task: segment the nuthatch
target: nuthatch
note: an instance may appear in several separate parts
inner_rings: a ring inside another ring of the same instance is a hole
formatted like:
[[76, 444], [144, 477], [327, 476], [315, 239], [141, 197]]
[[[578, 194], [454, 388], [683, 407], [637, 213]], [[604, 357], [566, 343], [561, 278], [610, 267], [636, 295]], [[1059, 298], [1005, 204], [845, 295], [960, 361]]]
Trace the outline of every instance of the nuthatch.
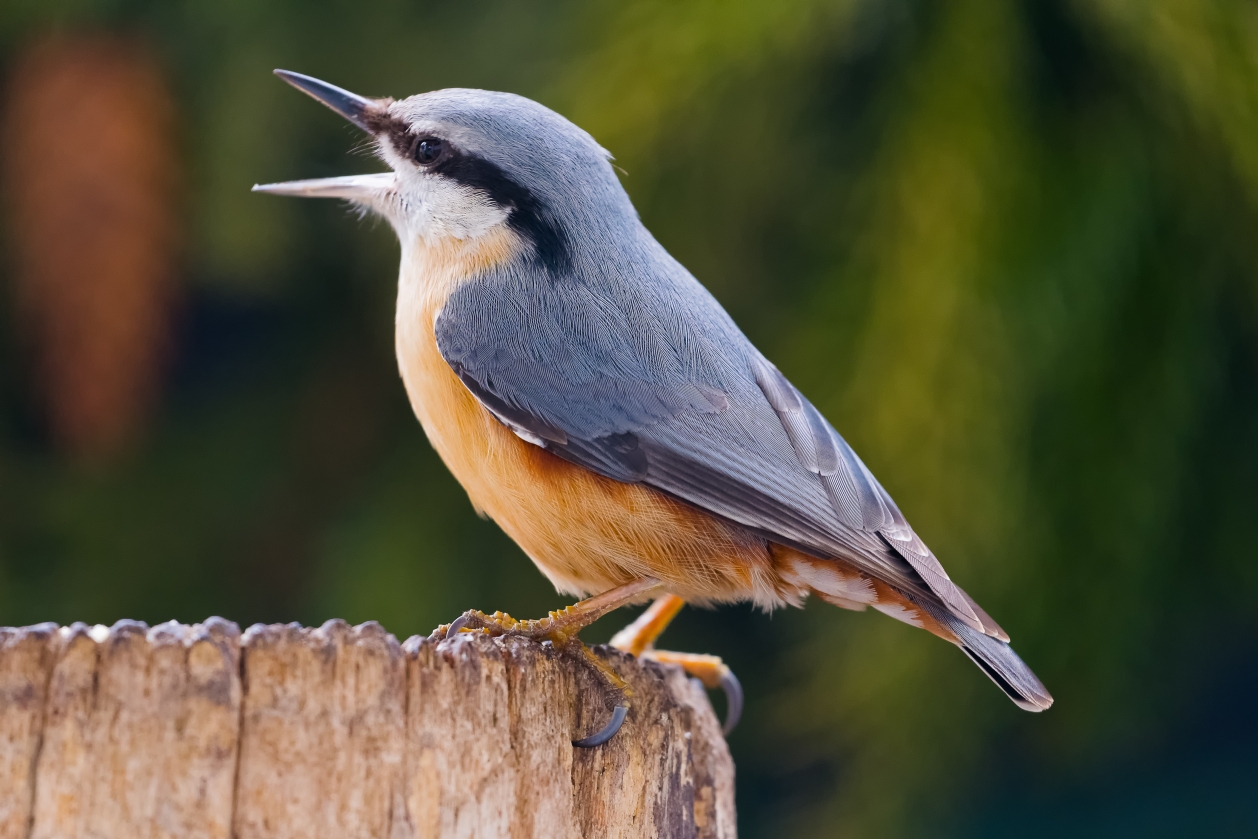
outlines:
[[575, 637], [582, 628], [614, 608], [656, 596], [653, 606], [612, 641], [621, 650], [680, 665], [711, 687], [724, 686], [730, 699], [729, 729], [742, 703], [737, 681], [718, 658], [657, 651], [652, 643], [684, 602], [708, 604], [750, 601], [765, 608], [800, 604], [810, 593], [844, 609], [870, 607], [957, 644], [1021, 709], [1044, 711], [1053, 698], [1009, 646], [1006, 633], [953, 581], [861, 460], [812, 404], [749, 342], [713, 296], [646, 231], [603, 150], [591, 136], [555, 112], [518, 95], [467, 89], [438, 90], [401, 100], [364, 98], [308, 76], [276, 70], [283, 79], [333, 109], [371, 136], [388, 172], [253, 187], [265, 193], [346, 199], [389, 220], [402, 245], [396, 324], [397, 363], [413, 408], [429, 439], [479, 511], [498, 522], [561, 592], [592, 597], [537, 621], [471, 611], [436, 633], [481, 632], [542, 638], [583, 658], [620, 698], [610, 725], [576, 745], [598, 745], [611, 737], [625, 717], [628, 685]]

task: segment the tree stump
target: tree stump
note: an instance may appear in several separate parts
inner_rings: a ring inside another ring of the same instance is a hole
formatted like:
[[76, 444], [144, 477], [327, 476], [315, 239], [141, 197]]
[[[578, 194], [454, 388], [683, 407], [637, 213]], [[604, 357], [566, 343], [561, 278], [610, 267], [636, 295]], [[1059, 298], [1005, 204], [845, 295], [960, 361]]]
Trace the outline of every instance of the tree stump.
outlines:
[[242, 634], [231, 622], [215, 618], [193, 626], [122, 621], [111, 627], [49, 624], [0, 631], [0, 839], [159, 839], [240, 839], [500, 837], [735, 837], [733, 764], [703, 689], [675, 669], [604, 650], [635, 691], [627, 721], [619, 734], [603, 747], [576, 750], [570, 741], [600, 728], [611, 715], [602, 692], [582, 667], [547, 646], [519, 639], [464, 635], [439, 643], [416, 636], [401, 644], [374, 622], [355, 627], [333, 620], [316, 629], [290, 625], [256, 625]]

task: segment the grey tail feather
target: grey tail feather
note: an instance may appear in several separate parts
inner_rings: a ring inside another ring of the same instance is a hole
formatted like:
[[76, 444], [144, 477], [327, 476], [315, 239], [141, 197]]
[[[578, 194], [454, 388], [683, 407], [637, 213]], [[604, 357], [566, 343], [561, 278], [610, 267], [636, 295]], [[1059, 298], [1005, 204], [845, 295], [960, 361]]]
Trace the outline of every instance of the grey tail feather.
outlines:
[[1007, 643], [974, 630], [958, 621], [959, 627], [952, 627], [961, 640], [960, 647], [1018, 707], [1031, 712], [1038, 712], [1048, 709], [1053, 703], [1053, 698], [1035, 675]]
[[962, 650], [1018, 707], [1031, 712], [1040, 712], [1050, 707], [1055, 700], [1031, 670], [1012, 649], [1009, 643], [987, 635], [970, 627], [957, 618], [936, 608], [927, 607], [928, 611], [957, 636]]

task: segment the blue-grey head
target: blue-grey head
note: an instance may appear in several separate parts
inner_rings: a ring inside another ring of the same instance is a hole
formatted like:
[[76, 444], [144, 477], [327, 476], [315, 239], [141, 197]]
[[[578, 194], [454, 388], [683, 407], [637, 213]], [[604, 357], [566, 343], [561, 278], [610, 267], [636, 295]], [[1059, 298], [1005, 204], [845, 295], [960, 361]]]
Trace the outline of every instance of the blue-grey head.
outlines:
[[638, 227], [636, 213], [610, 165], [608, 153], [586, 132], [552, 110], [515, 94], [466, 89], [439, 90], [399, 100], [365, 98], [306, 75], [277, 70], [276, 75], [323, 103], [372, 136], [379, 156], [390, 168], [390, 172], [254, 186], [255, 191], [296, 196], [343, 198], [384, 216], [393, 226], [405, 248], [420, 242], [430, 244], [446, 239], [473, 240], [505, 227], [519, 236], [528, 253], [551, 269], [562, 270], [571, 261], [573, 230], [597, 241], [624, 235], [624, 226]]

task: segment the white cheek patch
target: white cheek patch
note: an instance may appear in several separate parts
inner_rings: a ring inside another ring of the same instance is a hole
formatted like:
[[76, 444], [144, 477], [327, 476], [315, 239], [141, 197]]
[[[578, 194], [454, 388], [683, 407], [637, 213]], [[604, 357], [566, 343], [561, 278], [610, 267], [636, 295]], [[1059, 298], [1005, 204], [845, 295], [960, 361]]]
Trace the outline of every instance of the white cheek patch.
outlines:
[[[419, 237], [431, 243], [446, 239], [465, 240], [479, 238], [507, 220], [510, 211], [499, 206], [483, 192], [464, 185], [450, 178], [421, 169], [398, 153], [386, 138], [377, 144], [377, 154], [395, 171], [396, 183], [390, 206], [378, 208], [391, 222], [403, 243]], [[412, 129], [420, 134], [431, 128], [433, 133], [450, 133], [446, 130], [415, 123]]]
[[420, 174], [410, 177], [399, 177], [399, 198], [403, 204], [400, 222], [406, 226], [409, 234], [433, 241], [452, 238], [462, 240], [478, 238], [507, 221], [509, 211], [499, 206], [481, 192], [438, 175]]

